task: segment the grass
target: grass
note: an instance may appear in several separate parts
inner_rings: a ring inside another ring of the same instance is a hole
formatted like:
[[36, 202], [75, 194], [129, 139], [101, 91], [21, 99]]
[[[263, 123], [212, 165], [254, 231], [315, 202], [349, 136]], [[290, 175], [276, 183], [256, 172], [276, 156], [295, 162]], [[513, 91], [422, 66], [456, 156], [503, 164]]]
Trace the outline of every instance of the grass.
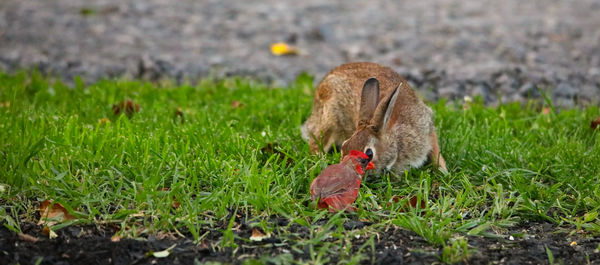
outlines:
[[[292, 249], [309, 250], [308, 263], [327, 263], [332, 255], [345, 262], [354, 263], [370, 259], [375, 235], [394, 225], [416, 232], [436, 247], [443, 247], [442, 262], [464, 261], [469, 255], [468, 236], [479, 235], [492, 237], [505, 236], [508, 228], [522, 221], [548, 221], [562, 227], [595, 235], [600, 234], [600, 222], [597, 217], [600, 209], [600, 132], [589, 129], [589, 122], [600, 115], [598, 108], [559, 110], [546, 101], [552, 112], [543, 114], [540, 103], [500, 105], [491, 109], [477, 100], [465, 108], [460, 103], [441, 101], [433, 105], [443, 153], [449, 165], [449, 174], [443, 174], [427, 166], [399, 176], [390, 174], [369, 178], [362, 187], [356, 203], [359, 212], [332, 214], [316, 209], [310, 200], [308, 188], [313, 178], [328, 165], [340, 160], [338, 153], [319, 156], [311, 155], [306, 143], [301, 140], [299, 127], [310, 113], [314, 89], [311, 77], [303, 76], [287, 88], [275, 88], [248, 79], [204, 80], [195, 85], [154, 84], [136, 81], [108, 80], [86, 86], [77, 78], [73, 87], [35, 73], [0, 74], [0, 151], [0, 214], [0, 223], [18, 232], [24, 222], [36, 223], [36, 206], [43, 200], [50, 199], [63, 205], [78, 217], [77, 224], [111, 223], [120, 226], [122, 237], [142, 237], [164, 231], [187, 231], [198, 243], [203, 237], [203, 228], [226, 224], [219, 247], [235, 247], [240, 238], [233, 230], [235, 212], [248, 214], [265, 232], [279, 232], [267, 219], [274, 214], [309, 228], [312, 233], [308, 239], [290, 239]], [[129, 98], [142, 107], [131, 117], [113, 114], [112, 105]], [[426, 209], [400, 210], [406, 202], [390, 203], [395, 195], [427, 199]], [[344, 230], [343, 223], [351, 219], [369, 220], [375, 224], [359, 230]], [[351, 246], [347, 239], [357, 236], [369, 238], [362, 246]], [[294, 260], [291, 254], [263, 258], [281, 262]], [[269, 143], [286, 158], [265, 148]], [[175, 113], [179, 107], [185, 123]]]

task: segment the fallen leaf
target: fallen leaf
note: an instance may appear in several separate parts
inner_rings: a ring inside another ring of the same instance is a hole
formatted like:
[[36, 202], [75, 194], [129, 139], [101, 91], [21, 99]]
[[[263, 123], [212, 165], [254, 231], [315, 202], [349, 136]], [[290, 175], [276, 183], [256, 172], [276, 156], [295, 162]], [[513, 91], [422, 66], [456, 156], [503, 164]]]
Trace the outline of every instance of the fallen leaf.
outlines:
[[170, 253], [167, 251], [161, 251], [157, 252], [153, 252], [153, 256], [157, 258], [163, 258], [167, 257]]
[[131, 217], [142, 217], [147, 216], [142, 212], [141, 211], [139, 212], [128, 215]]
[[139, 104], [136, 103], [129, 99], [128, 99], [113, 105], [112, 109], [115, 116], [117, 116], [123, 113], [129, 118], [131, 118], [133, 114], [139, 112], [140, 108]]
[[298, 53], [298, 49], [283, 42], [277, 42], [279, 43], [275, 43], [271, 44], [270, 49], [271, 49], [271, 53], [277, 56], [286, 55], [297, 55]]
[[[172, 197], [173, 201], [172, 208], [179, 208], [180, 204], [177, 200], [175, 196]], [[170, 191], [170, 188], [166, 187], [163, 188], [158, 190], [166, 191]]]
[[47, 226], [43, 227], [43, 228], [41, 232], [42, 235], [44, 235], [48, 236], [50, 233], [50, 227]]
[[57, 238], [59, 236], [49, 227], [51, 226], [44, 226], [41, 233], [44, 235], [48, 236], [51, 239]]
[[169, 232], [159, 231], [155, 236], [156, 239], [159, 240], [173, 240], [171, 241], [177, 240], [176, 234], [172, 232]]
[[74, 220], [77, 218], [70, 214], [66, 208], [59, 203], [54, 203], [49, 200], [45, 200], [40, 204], [39, 209], [41, 216], [39, 222], [38, 220], [38, 225], [46, 224], [48, 227], [53, 225], [57, 223], [69, 220]]
[[184, 124], [185, 123], [185, 119], [184, 116], [183, 111], [182, 109], [178, 107], [175, 111], [175, 119], [180, 118], [181, 120], [181, 124]]
[[164, 258], [169, 256], [171, 252], [172, 249], [176, 247], [177, 244], [173, 244], [173, 245], [166, 249], [162, 251], [155, 252], [151, 251], [147, 253], [147, 256], [153, 256], [157, 258]]
[[597, 118], [597, 119], [591, 122], [591, 127], [592, 129], [596, 129], [599, 125], [600, 127], [600, 117]]
[[232, 100], [231, 107], [234, 109], [239, 108], [244, 106], [244, 104], [239, 101], [235, 100], [233, 102]]
[[98, 120], [98, 123], [101, 124], [106, 124], [110, 123], [110, 120], [107, 118], [102, 118]]
[[49, 239], [53, 239], [58, 237], [58, 236], [55, 231], [54, 232], [51, 228], [49, 232], [49, 233], [48, 237], [49, 235]]
[[20, 233], [18, 235], [19, 240], [20, 240], [32, 243], [36, 243], [39, 239], [39, 238], [26, 234]]
[[426, 204], [425, 200], [420, 200], [420, 204], [417, 196], [414, 196], [410, 198], [409, 202], [412, 208], [417, 208], [417, 207], [418, 202], [421, 209], [425, 209], [426, 208]]
[[269, 238], [270, 236], [269, 234], [265, 234], [261, 232], [258, 228], [254, 228], [253, 227], [252, 234], [249, 239], [252, 241], [261, 241], [266, 238]]
[[[406, 202], [405, 206], [407, 207], [409, 206], [413, 208], [417, 208], [418, 201], [418, 197], [417, 196], [413, 196]], [[407, 197], [403, 196], [393, 196], [392, 199], [392, 201], [397, 203], [398, 202], [405, 199]], [[421, 199], [420, 204], [420, 209], [424, 209], [426, 208], [426, 204], [425, 200]]]
[[120, 235], [116, 234], [112, 236], [111, 237], [110, 241], [113, 242], [118, 242], [123, 238]]
[[542, 110], [542, 114], [546, 115], [550, 114], [551, 110], [552, 109], [548, 107], [544, 107]]
[[207, 249], [209, 248], [208, 244], [204, 241], [201, 241], [200, 243], [200, 247], [203, 249]]

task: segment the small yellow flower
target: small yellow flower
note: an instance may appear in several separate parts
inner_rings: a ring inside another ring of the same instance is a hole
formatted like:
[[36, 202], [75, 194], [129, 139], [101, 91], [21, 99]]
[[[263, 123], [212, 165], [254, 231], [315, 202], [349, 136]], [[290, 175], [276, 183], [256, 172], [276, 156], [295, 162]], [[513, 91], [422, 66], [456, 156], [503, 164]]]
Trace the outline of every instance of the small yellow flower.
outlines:
[[570, 246], [577, 246], [577, 242], [576, 241], [572, 241], [570, 244]]
[[271, 53], [278, 56], [285, 55], [294, 55], [298, 54], [298, 50], [296, 47], [290, 46], [288, 44], [281, 42], [277, 42], [279, 43], [275, 43], [271, 44], [270, 49], [271, 47]]

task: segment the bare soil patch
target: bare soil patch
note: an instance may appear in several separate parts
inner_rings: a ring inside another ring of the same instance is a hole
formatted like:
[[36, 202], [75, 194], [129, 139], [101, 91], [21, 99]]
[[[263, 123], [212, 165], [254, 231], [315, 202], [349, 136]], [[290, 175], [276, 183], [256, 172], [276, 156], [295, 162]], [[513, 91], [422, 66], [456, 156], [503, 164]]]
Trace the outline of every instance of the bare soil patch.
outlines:
[[[279, 232], [292, 233], [293, 237], [281, 238], [276, 235], [259, 242], [239, 239], [251, 237], [252, 231], [251, 225], [242, 223], [236, 231], [238, 250], [219, 247], [223, 235], [218, 229], [210, 228], [201, 232], [208, 234], [199, 242], [195, 244], [189, 235], [185, 237], [152, 236], [139, 239], [122, 239], [116, 242], [110, 239], [117, 230], [112, 226], [70, 226], [57, 231], [58, 237], [54, 239], [49, 239], [41, 233], [43, 227], [32, 224], [24, 224], [22, 229], [24, 234], [37, 238], [35, 242], [5, 228], [0, 228], [0, 260], [12, 264], [33, 264], [40, 260], [42, 264], [156, 264], [192, 264], [196, 260], [201, 262], [214, 261], [237, 264], [246, 259], [285, 254], [293, 255], [295, 260], [305, 260], [309, 258], [308, 249], [291, 249], [293, 238], [308, 239], [310, 232], [308, 228], [295, 224], [289, 225], [284, 219], [272, 218]], [[547, 249], [552, 253], [555, 262], [562, 262], [566, 264], [600, 264], [599, 239], [579, 233], [571, 235], [549, 223], [525, 223], [512, 228], [508, 233], [518, 235], [512, 238], [467, 237], [470, 246], [473, 250], [469, 259], [462, 262], [466, 264], [549, 264]], [[439, 261], [442, 254], [443, 247], [434, 247], [421, 237], [412, 232], [399, 228], [392, 228], [375, 238], [375, 248], [362, 263], [391, 264], [429, 264]], [[344, 224], [345, 229], [361, 229], [372, 224], [359, 221], [350, 221]], [[168, 258], [159, 258], [152, 257], [151, 252], [164, 250], [176, 244]], [[368, 238], [352, 238], [352, 245], [358, 249]], [[330, 261], [335, 262], [339, 258], [331, 256]]]

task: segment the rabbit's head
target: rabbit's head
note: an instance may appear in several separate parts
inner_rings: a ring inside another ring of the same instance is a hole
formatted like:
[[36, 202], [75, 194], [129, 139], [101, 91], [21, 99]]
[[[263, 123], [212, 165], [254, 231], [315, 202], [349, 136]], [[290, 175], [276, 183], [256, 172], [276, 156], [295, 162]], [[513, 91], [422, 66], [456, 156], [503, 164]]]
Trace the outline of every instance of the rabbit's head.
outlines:
[[379, 81], [375, 78], [370, 78], [365, 83], [362, 90], [358, 122], [355, 133], [342, 144], [342, 157], [349, 153], [350, 150], [358, 150], [362, 151], [371, 158], [378, 171], [384, 169], [389, 169], [393, 164], [397, 155], [395, 146], [396, 144], [395, 137], [385, 132], [396, 122], [391, 122], [392, 115], [400, 89], [396, 88], [379, 102]]

